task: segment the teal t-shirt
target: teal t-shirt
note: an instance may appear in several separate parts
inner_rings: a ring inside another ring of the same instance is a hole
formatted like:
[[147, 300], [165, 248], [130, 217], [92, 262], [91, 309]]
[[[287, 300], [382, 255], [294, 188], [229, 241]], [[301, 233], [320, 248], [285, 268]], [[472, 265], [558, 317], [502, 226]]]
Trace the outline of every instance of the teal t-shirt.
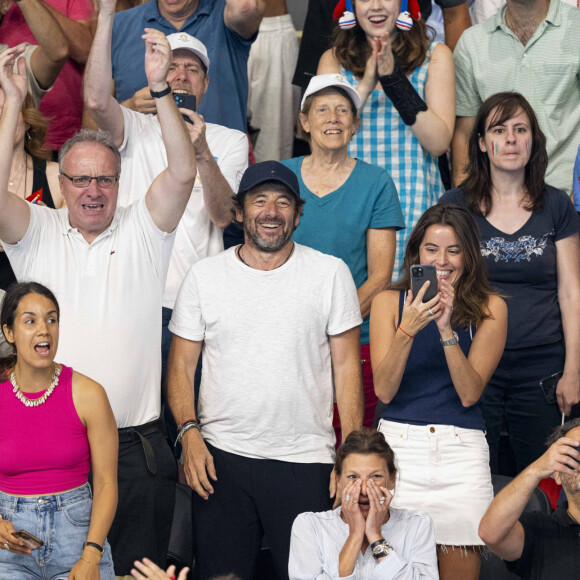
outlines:
[[[282, 162], [297, 175], [300, 187], [301, 196], [306, 202], [300, 222], [292, 237], [294, 241], [331, 255], [341, 258], [349, 268], [358, 289], [368, 278], [366, 230], [392, 227], [398, 230], [404, 229], [405, 225], [396, 188], [390, 175], [386, 170], [362, 161], [358, 159], [351, 174], [344, 184], [336, 190], [322, 197], [313, 194], [304, 184], [301, 174], [301, 167], [304, 156], [286, 160]], [[367, 316], [361, 327], [361, 344], [369, 344], [369, 321]]]

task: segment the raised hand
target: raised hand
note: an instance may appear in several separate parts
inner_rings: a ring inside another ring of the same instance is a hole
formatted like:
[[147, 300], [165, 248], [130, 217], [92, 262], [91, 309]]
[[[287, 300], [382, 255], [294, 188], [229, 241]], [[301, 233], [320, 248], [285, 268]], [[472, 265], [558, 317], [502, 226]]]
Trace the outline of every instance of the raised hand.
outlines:
[[149, 88], [154, 91], [161, 91], [167, 87], [167, 74], [173, 58], [171, 49], [168, 41], [165, 35], [160, 31], [150, 28], [145, 28], [145, 34], [141, 35], [145, 42], [146, 46], [145, 55], [145, 71], [148, 81]]
[[[24, 46], [9, 48], [0, 55], [0, 85], [4, 92], [5, 100], [14, 100], [21, 106], [26, 96], [27, 90], [26, 63], [24, 58], [19, 58], [25, 50]], [[17, 73], [14, 72], [14, 67], [15, 61], [17, 64]]]
[[[172, 565], [165, 571], [147, 558], [143, 558], [143, 561], [134, 561], [135, 568], [131, 570], [131, 575], [139, 580], [149, 579], [154, 580], [175, 580], [175, 566]], [[186, 580], [189, 569], [186, 567], [181, 570], [176, 580]]]
[[401, 327], [409, 334], [414, 336], [430, 322], [438, 318], [440, 307], [441, 293], [439, 293], [430, 301], [423, 303], [422, 300], [431, 282], [427, 281], [421, 288], [414, 299], [411, 289], [408, 291], [407, 298], [403, 307], [401, 322]]
[[441, 333], [451, 334], [451, 317], [453, 309], [455, 294], [453, 285], [447, 281], [442, 279], [443, 280], [439, 280], [439, 292], [441, 297], [438, 308], [433, 310], [437, 312], [438, 316], [434, 318], [440, 332]]
[[567, 437], [562, 437], [552, 444], [546, 452], [529, 467], [535, 471], [539, 479], [550, 477], [555, 472], [564, 473], [569, 475], [576, 476], [580, 470], [580, 442]]
[[392, 48], [392, 40], [390, 34], [387, 32], [378, 38], [373, 38], [373, 53], [376, 59], [378, 76], [380, 77], [392, 74], [395, 64]]
[[206, 138], [206, 125], [203, 116], [189, 109], [180, 108], [179, 111], [191, 119], [192, 123], [186, 123], [187, 128], [196, 154], [196, 158], [200, 158], [206, 156], [212, 156]]

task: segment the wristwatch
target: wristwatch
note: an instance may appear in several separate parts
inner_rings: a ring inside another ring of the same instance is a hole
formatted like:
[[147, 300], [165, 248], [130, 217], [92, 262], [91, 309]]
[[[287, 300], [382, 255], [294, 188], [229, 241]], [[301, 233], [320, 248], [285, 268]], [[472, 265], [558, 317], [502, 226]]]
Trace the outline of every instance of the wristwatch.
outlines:
[[373, 558], [377, 560], [381, 558], [385, 557], [389, 555], [393, 549], [391, 545], [384, 539], [385, 538], [378, 540], [371, 544], [370, 548], [371, 548]]
[[453, 337], [450, 339], [443, 341], [445, 340], [440, 339], [441, 343], [443, 347], [454, 345], [459, 343], [459, 339], [458, 335], [454, 330], [453, 333]]

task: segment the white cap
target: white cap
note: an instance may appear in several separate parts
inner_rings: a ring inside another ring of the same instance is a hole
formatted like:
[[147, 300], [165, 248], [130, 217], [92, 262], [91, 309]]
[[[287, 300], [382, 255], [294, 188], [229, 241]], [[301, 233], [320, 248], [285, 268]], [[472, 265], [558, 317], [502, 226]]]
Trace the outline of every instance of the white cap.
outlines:
[[206, 68], [207, 71], [209, 71], [210, 62], [206, 47], [202, 42], [190, 35], [184, 32], [177, 32], [167, 36], [172, 52], [178, 49], [185, 49], [190, 51], [200, 59]]
[[360, 95], [348, 82], [343, 76], [337, 73], [329, 73], [315, 76], [311, 79], [302, 99], [301, 105], [301, 109], [303, 108], [306, 98], [326, 88], [333, 87], [340, 88], [347, 92], [356, 107], [357, 111], [362, 107], [362, 101]]

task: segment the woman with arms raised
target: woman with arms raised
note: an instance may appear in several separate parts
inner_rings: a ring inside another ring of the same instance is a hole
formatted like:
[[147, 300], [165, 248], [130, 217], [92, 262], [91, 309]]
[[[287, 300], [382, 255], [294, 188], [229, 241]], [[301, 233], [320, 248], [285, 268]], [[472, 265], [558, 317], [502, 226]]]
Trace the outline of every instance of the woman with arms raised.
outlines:
[[[507, 309], [504, 301], [492, 291], [487, 280], [473, 220], [466, 210], [455, 205], [439, 206], [428, 209], [418, 222], [409, 238], [403, 266], [404, 277], [389, 290], [378, 295], [373, 302], [371, 313], [371, 350], [376, 394], [386, 404], [378, 427], [397, 455], [400, 476], [394, 505], [424, 511], [430, 514], [434, 522], [441, 579], [478, 580], [481, 542], [477, 533], [479, 522], [493, 498], [488, 449], [484, 434], [485, 426], [478, 403], [486, 383], [498, 364], [506, 341]], [[415, 295], [410, 290], [412, 266], [419, 265], [435, 267], [438, 289], [433, 298], [422, 302], [430, 284], [426, 282]]]
[[[337, 27], [333, 39], [333, 47], [324, 53], [319, 64], [318, 73], [341, 73], [358, 91], [362, 101], [360, 128], [348, 147], [349, 155], [386, 169], [392, 177], [398, 192], [406, 226], [405, 235], [398, 236], [394, 270], [396, 279], [402, 262], [406, 240], [412, 228], [425, 210], [437, 202], [444, 190], [437, 158], [447, 151], [453, 134], [455, 115], [454, 72], [451, 51], [444, 44], [430, 42], [425, 23], [420, 17], [416, 0], [409, 0], [410, 16], [402, 17], [402, 0], [353, 0], [355, 26], [347, 29]], [[404, 19], [402, 29], [397, 22]]]

